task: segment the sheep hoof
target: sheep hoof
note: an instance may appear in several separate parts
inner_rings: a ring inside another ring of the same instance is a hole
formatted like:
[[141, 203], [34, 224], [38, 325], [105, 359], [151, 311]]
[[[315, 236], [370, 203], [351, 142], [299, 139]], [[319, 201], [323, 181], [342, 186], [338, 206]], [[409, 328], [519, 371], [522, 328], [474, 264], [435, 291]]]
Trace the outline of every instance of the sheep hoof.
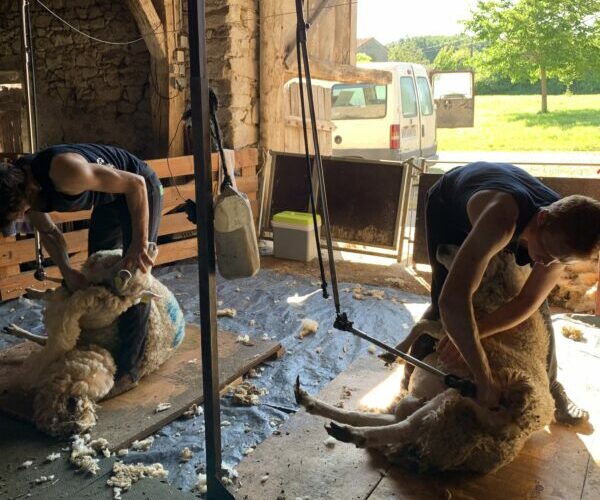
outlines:
[[307, 401], [308, 394], [300, 387], [300, 381], [299, 376], [297, 376], [294, 389], [294, 393], [296, 402], [299, 405], [305, 405]]
[[329, 435], [333, 437], [339, 441], [349, 443], [354, 443], [358, 447], [365, 447], [366, 439], [362, 436], [356, 434], [351, 427], [345, 426], [340, 426], [334, 422], [330, 422], [330, 424], [324, 426]]

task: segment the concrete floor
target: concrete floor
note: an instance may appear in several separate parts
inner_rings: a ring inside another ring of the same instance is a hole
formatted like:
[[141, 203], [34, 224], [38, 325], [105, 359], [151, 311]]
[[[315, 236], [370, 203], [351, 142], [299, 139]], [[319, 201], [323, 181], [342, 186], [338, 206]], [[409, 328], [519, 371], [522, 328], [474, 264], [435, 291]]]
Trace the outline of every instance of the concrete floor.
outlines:
[[[53, 462], [44, 464], [45, 457], [51, 453], [61, 452], [64, 458], [70, 452], [62, 452], [61, 448], [68, 446], [67, 442], [61, 443], [35, 430], [31, 425], [0, 415], [0, 495], [0, 499], [13, 500], [24, 498], [42, 498], [46, 500], [61, 499], [112, 499], [112, 489], [106, 486], [106, 482], [109, 477], [114, 459], [100, 460], [101, 471], [95, 476], [75, 473], [66, 460], [60, 459]], [[126, 495], [127, 500], [152, 499], [187, 499], [198, 498], [196, 494], [182, 492], [167, 484], [154, 479], [142, 479]], [[48, 476], [53, 474], [56, 478], [54, 482], [36, 485], [34, 480], [43, 475]], [[26, 460], [33, 460], [34, 464], [27, 469], [15, 470], [15, 464], [20, 464]]]

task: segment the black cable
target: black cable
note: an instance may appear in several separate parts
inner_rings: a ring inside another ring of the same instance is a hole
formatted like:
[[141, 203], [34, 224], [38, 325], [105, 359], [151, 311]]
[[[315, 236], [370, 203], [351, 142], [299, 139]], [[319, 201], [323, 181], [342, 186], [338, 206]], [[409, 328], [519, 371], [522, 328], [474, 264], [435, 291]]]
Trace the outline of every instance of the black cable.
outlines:
[[[306, 32], [307, 26], [303, 19], [302, 4], [302, 0], [296, 0], [297, 20], [297, 36], [302, 53], [302, 59], [307, 85], [307, 93], [310, 117], [312, 124], [312, 136], [314, 148], [314, 156], [316, 171], [318, 176], [322, 209], [323, 215], [329, 262], [329, 267], [332, 287], [334, 302], [338, 320], [341, 318], [345, 318], [345, 314], [341, 314], [337, 276], [333, 248], [324, 174], [324, 171], [320, 151], [312, 91], [312, 86], [308, 56]], [[307, 127], [305, 120], [302, 127]]]
[[[313, 176], [313, 167], [310, 160], [306, 119], [301, 58], [300, 29], [298, 25], [297, 42], [297, 63], [299, 83], [299, 87], [302, 121], [304, 126], [302, 127], [305, 150], [305, 157], [307, 169], [307, 179], [310, 201], [310, 206], [312, 214], [314, 231], [316, 242], [319, 265], [321, 277], [321, 285], [323, 297], [328, 298], [327, 284], [321, 248], [319, 229], [317, 221], [316, 202], [314, 193], [312, 180]], [[311, 125], [315, 127], [315, 122]]]
[[218, 109], [218, 99], [213, 89], [209, 87], [209, 105], [210, 125], [211, 133], [216, 144], [221, 160], [221, 164], [224, 174], [223, 181], [220, 187], [221, 191], [227, 186], [231, 187], [233, 184], [227, 168], [222, 142], [221, 131], [217, 118], [216, 113]]

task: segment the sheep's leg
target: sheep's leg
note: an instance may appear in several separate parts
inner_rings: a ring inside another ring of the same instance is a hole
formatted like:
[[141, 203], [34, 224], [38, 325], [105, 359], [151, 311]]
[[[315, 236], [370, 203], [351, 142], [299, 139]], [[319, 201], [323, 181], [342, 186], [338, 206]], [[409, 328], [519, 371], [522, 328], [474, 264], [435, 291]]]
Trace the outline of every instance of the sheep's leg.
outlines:
[[358, 448], [372, 447], [376, 447], [388, 444], [406, 442], [414, 437], [425, 417], [433, 411], [437, 410], [446, 397], [445, 393], [441, 393], [426, 403], [404, 420], [388, 425], [363, 427], [341, 426], [333, 422], [326, 426], [327, 432], [336, 439], [343, 442], [354, 443]]
[[295, 387], [295, 395], [297, 403], [303, 406], [309, 413], [337, 421], [346, 424], [359, 427], [362, 426], [385, 426], [395, 423], [398, 419], [396, 415], [392, 414], [380, 414], [345, 410], [325, 403], [311, 396], [300, 387], [299, 377], [297, 377]]
[[7, 327], [3, 328], [3, 332], [17, 337], [32, 341], [42, 346], [46, 345], [47, 338], [43, 336], [36, 335], [14, 324], [11, 324]]

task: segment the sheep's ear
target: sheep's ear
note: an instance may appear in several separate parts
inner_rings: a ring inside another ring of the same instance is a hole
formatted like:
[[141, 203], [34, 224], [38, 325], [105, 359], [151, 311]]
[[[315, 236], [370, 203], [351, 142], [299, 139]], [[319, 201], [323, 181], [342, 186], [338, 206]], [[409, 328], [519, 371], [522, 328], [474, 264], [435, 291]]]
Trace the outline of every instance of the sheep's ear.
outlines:
[[132, 277], [132, 273], [126, 269], [122, 269], [118, 271], [117, 275], [114, 280], [114, 283], [117, 289], [122, 291], [126, 289], [128, 284]]

